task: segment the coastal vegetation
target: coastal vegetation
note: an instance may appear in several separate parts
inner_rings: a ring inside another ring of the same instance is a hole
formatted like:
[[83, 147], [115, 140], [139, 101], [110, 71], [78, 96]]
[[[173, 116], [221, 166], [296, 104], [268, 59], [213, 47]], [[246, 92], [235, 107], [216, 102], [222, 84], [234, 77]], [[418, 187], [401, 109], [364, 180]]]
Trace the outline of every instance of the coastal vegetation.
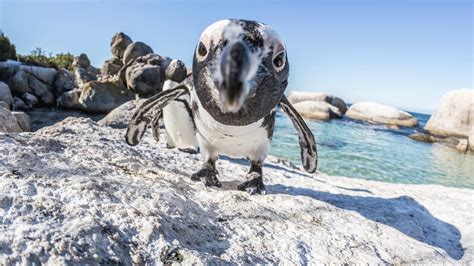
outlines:
[[17, 54], [15, 45], [13, 44], [7, 36], [2, 33], [0, 36], [0, 61], [12, 60], [16, 60], [28, 65], [36, 66], [53, 68], [57, 69], [61, 68], [73, 71], [73, 62], [74, 56], [68, 52], [55, 54], [49, 53], [39, 47], [30, 52], [30, 54], [26, 55]]

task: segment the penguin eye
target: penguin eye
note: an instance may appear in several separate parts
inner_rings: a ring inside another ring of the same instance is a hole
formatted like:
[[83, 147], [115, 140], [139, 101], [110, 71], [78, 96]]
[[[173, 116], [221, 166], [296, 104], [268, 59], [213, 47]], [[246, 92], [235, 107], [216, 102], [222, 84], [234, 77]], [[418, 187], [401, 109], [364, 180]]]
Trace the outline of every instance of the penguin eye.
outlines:
[[196, 58], [197, 56], [198, 61], [203, 61], [206, 57], [208, 53], [208, 49], [207, 49], [205, 44], [201, 41], [198, 46], [197, 49], [196, 54]]
[[278, 55], [273, 58], [273, 63], [274, 67], [277, 71], [281, 71], [284, 67], [286, 62], [286, 59], [285, 52], [280, 52]]
[[201, 41], [198, 48], [198, 51], [199, 55], [203, 57], [206, 56], [207, 52], [207, 50], [203, 43]]

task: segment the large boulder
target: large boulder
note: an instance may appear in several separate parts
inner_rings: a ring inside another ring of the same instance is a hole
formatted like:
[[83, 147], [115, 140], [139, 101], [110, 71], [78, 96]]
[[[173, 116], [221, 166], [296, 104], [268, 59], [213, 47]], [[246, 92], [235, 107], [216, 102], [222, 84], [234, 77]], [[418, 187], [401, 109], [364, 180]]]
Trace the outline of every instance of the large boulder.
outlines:
[[293, 104], [304, 101], [307, 101], [326, 102], [338, 108], [343, 115], [347, 110], [347, 106], [345, 102], [341, 98], [331, 95], [324, 93], [309, 92], [295, 91], [291, 91], [288, 96], [288, 100]]
[[149, 55], [142, 56], [136, 59], [133, 64], [127, 67], [125, 71], [125, 77], [123, 77], [128, 88], [133, 91], [141, 97], [148, 97], [157, 93], [161, 92], [165, 80], [169, 79], [176, 82], [182, 82], [186, 77], [186, 72], [187, 70], [185, 64], [179, 60], [171, 60], [170, 58], [154, 54], [147, 54]]
[[87, 67], [91, 66], [90, 61], [87, 55], [83, 53], [82, 53], [78, 56], [74, 57], [73, 64], [72, 62], [73, 67], [80, 68], [89, 68]]
[[96, 74], [90, 72], [83, 68], [77, 68], [75, 71], [75, 80], [77, 85], [81, 88], [88, 82], [92, 81], [96, 81], [98, 77], [97, 76]]
[[121, 59], [122, 58], [127, 47], [132, 43], [132, 39], [128, 36], [122, 32], [120, 32], [115, 34], [112, 38], [110, 46], [111, 46], [111, 51], [114, 57]]
[[54, 85], [55, 83], [56, 91], [57, 95], [60, 95], [65, 92], [73, 90], [76, 86], [74, 79], [74, 75], [66, 69], [59, 69], [57, 73], [56, 79]]
[[6, 83], [0, 81], [0, 101], [4, 102], [5, 103], [9, 106], [8, 109], [12, 110], [14, 101], [10, 89]]
[[28, 92], [24, 94], [22, 98], [27, 105], [33, 106], [37, 105], [39, 101], [37, 97], [36, 96]]
[[148, 97], [153, 95], [161, 91], [164, 82], [164, 78], [163, 71], [160, 66], [140, 63], [138, 64], [134, 64], [126, 69], [126, 82], [128, 87], [137, 94], [142, 97]]
[[79, 54], [81, 55], [75, 57], [73, 63], [73, 67], [74, 65], [76, 69], [75, 72], [75, 81], [77, 85], [81, 88], [85, 85], [84, 84], [88, 82], [97, 80], [99, 73], [100, 75], [100, 70], [92, 66], [86, 54]]
[[72, 110], [78, 109], [82, 109], [83, 107], [79, 101], [82, 91], [81, 89], [75, 89], [64, 93], [59, 97], [58, 98], [57, 103], [59, 107]]
[[107, 113], [124, 103], [131, 100], [135, 97], [133, 93], [125, 87], [121, 81], [117, 79], [109, 79], [111, 80], [98, 81], [94, 81], [86, 83], [83, 88], [80, 97], [79, 102], [83, 107], [85, 111], [96, 113]]
[[444, 95], [441, 101], [441, 103], [432, 115], [426, 124], [425, 129], [431, 133], [444, 136], [451, 136], [468, 137], [474, 134], [474, 89], [463, 89], [451, 91]]
[[111, 76], [117, 74], [121, 68], [122, 68], [123, 64], [122, 60], [118, 57], [113, 56], [112, 58], [105, 61], [101, 69], [101, 75], [104, 76]]
[[165, 74], [165, 78], [179, 83], [185, 79], [187, 75], [187, 69], [185, 64], [181, 60], [173, 59], [166, 67]]
[[23, 132], [30, 132], [32, 129], [31, 125], [31, 121], [29, 115], [24, 112], [13, 111], [12, 114], [16, 119], [18, 124]]
[[293, 103], [293, 107], [298, 111], [298, 113], [302, 116], [309, 119], [326, 120], [336, 118], [340, 118], [342, 115], [340, 110], [336, 107], [326, 102], [322, 101], [302, 101], [294, 104]]
[[10, 110], [0, 107], [0, 132], [7, 133], [23, 132], [24, 131], [21, 126], [16, 117]]
[[152, 48], [142, 42], [135, 42], [130, 44], [129, 44], [124, 52], [123, 57], [123, 64], [125, 65], [130, 61], [131, 61], [141, 56], [147, 55], [148, 54], [152, 54], [153, 52]]
[[372, 102], [359, 102], [352, 105], [348, 110], [345, 115], [353, 119], [367, 121], [367, 122], [384, 124], [389, 125], [401, 126], [410, 127], [414, 127], [418, 125], [417, 119], [410, 114], [406, 112], [390, 106], [378, 103]]
[[113, 110], [102, 119], [98, 121], [98, 125], [107, 126], [114, 128], [126, 128], [133, 115], [137, 109], [146, 99], [138, 99], [136, 100], [132, 100], [125, 103], [121, 105]]
[[22, 99], [15, 96], [14, 98], [13, 96], [14, 102], [14, 109], [16, 110], [20, 110], [29, 111], [33, 109], [33, 106], [30, 104], [25, 103]]
[[55, 101], [55, 87], [54, 83], [56, 79], [57, 72], [56, 69], [33, 66], [20, 65], [0, 64], [0, 79], [9, 85], [12, 95], [20, 97], [26, 93], [30, 93], [38, 97], [40, 103], [44, 105], [52, 105]]

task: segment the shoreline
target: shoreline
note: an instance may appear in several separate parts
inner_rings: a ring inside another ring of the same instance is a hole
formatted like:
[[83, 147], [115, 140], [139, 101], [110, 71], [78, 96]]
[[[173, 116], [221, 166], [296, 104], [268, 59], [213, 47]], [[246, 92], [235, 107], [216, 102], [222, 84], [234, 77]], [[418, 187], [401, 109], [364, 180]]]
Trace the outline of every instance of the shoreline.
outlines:
[[199, 156], [166, 149], [162, 138], [158, 146], [148, 132], [139, 146], [129, 147], [123, 140], [124, 130], [101, 126], [87, 118], [68, 118], [58, 124], [30, 133], [0, 134], [0, 215], [3, 224], [0, 228], [0, 251], [0, 262], [35, 261], [46, 263], [74, 262], [79, 263], [178, 261], [185, 263], [281, 263], [302, 264], [312, 262], [423, 263], [472, 263], [474, 254], [473, 209], [471, 202], [474, 197], [474, 190], [466, 188], [455, 188], [432, 184], [399, 184], [322, 174], [312, 175], [267, 159], [263, 169], [268, 195], [252, 195], [236, 190], [236, 185], [243, 180], [248, 167], [243, 160], [221, 159], [217, 164], [223, 185], [221, 189], [209, 188], [190, 180], [188, 176], [200, 166]]

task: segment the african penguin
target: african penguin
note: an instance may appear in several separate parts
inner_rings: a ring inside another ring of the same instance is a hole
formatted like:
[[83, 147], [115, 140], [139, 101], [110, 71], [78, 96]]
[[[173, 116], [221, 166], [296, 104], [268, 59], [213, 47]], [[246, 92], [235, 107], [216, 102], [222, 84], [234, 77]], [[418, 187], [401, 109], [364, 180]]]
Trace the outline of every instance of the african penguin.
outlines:
[[[167, 148], [178, 148], [179, 150], [191, 153], [196, 153], [198, 149], [198, 145], [195, 132], [195, 128], [191, 108], [190, 94], [186, 94], [181, 96], [168, 104], [167, 106], [163, 108], [163, 120], [167, 137]], [[170, 90], [177, 86], [180, 83], [170, 80], [165, 80], [163, 87], [163, 91]]]
[[219, 21], [206, 28], [201, 35], [194, 54], [192, 71], [193, 79], [193, 86], [179, 85], [173, 89], [164, 91], [143, 103], [133, 116], [127, 129], [126, 140], [130, 145], [137, 145], [143, 135], [148, 123], [155, 117], [160, 116], [163, 108], [170, 102], [188, 93], [191, 98], [191, 108], [200, 152], [204, 162], [200, 170], [191, 176], [192, 180], [201, 181], [207, 186], [221, 186], [215, 164], [219, 155], [249, 159], [250, 169], [246, 176], [246, 181], [239, 185], [238, 189], [247, 191], [251, 194], [257, 193], [266, 194], [262, 176], [262, 166], [269, 150], [274, 128], [276, 108], [278, 104], [290, 118], [298, 133], [303, 166], [309, 172], [315, 172], [317, 165], [317, 152], [314, 137], [304, 121], [287, 100], [284, 93], [288, 83], [289, 67], [285, 45], [277, 32], [265, 24], [252, 21], [232, 19]]

